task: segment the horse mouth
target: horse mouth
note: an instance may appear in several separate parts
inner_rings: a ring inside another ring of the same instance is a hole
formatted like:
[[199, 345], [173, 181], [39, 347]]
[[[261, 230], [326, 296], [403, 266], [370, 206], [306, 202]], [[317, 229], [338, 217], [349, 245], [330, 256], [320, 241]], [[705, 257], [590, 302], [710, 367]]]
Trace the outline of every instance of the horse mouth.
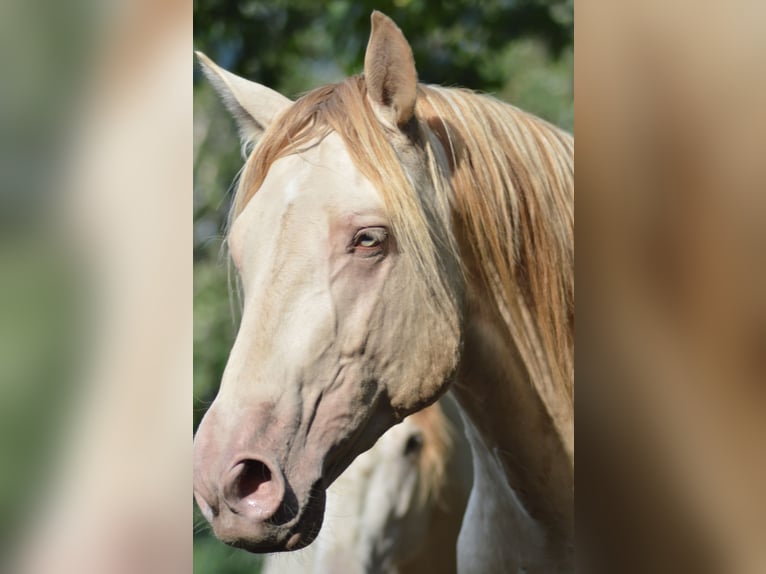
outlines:
[[236, 532], [229, 531], [225, 528], [214, 528], [217, 537], [227, 545], [253, 553], [267, 553], [284, 552], [298, 550], [307, 546], [315, 540], [319, 533], [323, 522], [326, 498], [326, 492], [319, 481], [310, 490], [308, 501], [303, 508], [298, 511], [291, 520], [284, 522], [279, 517], [289, 513], [295, 513], [295, 508], [282, 509], [270, 520], [260, 523], [252, 523], [249, 528], [242, 529], [238, 528]]

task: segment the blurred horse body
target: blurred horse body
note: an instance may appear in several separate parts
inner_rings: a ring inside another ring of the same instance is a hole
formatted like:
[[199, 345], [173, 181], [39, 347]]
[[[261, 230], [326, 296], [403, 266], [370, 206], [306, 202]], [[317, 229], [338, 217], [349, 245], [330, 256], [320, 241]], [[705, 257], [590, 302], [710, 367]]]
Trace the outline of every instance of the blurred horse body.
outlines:
[[459, 405], [473, 453], [474, 484], [458, 543], [458, 568], [461, 573], [571, 571], [573, 567], [573, 513], [574, 145], [572, 136], [505, 103], [467, 91], [419, 85], [410, 46], [392, 20], [375, 11], [363, 74], [313, 91], [294, 102], [269, 89], [226, 72], [200, 55], [207, 74], [238, 121], [246, 148], [256, 144], [244, 168], [234, 200], [228, 243], [243, 286], [244, 316], [217, 395], [195, 436], [195, 498], [221, 540], [256, 553], [299, 549], [317, 537], [324, 517], [326, 490], [357, 457], [399, 420], [430, 405], [451, 388]]
[[454, 574], [457, 570], [456, 544], [472, 483], [470, 448], [462, 432], [462, 425], [455, 404], [443, 404], [452, 399], [443, 399], [438, 403], [412, 415], [386, 432], [370, 450], [360, 455], [328, 490], [325, 524], [315, 542], [305, 549], [289, 554], [271, 554], [266, 559], [263, 574], [416, 574], [422, 572], [437, 574]]

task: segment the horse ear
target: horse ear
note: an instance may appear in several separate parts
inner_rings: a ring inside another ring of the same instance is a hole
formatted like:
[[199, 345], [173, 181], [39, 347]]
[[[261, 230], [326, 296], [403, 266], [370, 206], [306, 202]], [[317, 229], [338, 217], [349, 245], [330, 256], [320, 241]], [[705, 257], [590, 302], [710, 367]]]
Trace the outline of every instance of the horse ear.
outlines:
[[376, 113], [383, 122], [392, 124], [401, 128], [413, 117], [416, 100], [417, 84], [417, 74], [411, 49], [402, 32], [392, 20], [379, 11], [373, 11], [371, 18], [372, 29], [365, 56], [364, 71], [368, 97]]
[[216, 64], [202, 52], [197, 51], [196, 55], [200, 63], [202, 70], [225, 105], [234, 118], [238, 126], [242, 143], [246, 144], [257, 141], [276, 116], [293, 103], [290, 99], [269, 88], [238, 76], [223, 69]]

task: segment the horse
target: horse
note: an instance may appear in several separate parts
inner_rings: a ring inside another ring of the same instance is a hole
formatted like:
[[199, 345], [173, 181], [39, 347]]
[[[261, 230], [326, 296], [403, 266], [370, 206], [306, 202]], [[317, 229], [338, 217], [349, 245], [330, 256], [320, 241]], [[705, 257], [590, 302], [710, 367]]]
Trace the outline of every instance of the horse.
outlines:
[[262, 574], [322, 574], [329, 572], [348, 574], [414, 574], [427, 571], [436, 574], [454, 574], [457, 570], [456, 543], [472, 483], [470, 448], [461, 430], [462, 424], [454, 404], [446, 397], [438, 402], [412, 415], [386, 432], [371, 449], [358, 456], [328, 490], [325, 523], [316, 540], [308, 547], [290, 554], [273, 554], [266, 557]]
[[217, 395], [199, 426], [194, 441], [194, 495], [219, 540], [252, 552], [291, 551], [307, 546], [321, 530], [328, 486], [390, 427], [429, 405], [450, 389], [459, 405], [472, 451], [474, 483], [457, 543], [459, 572], [565, 572], [573, 570], [574, 434], [573, 362], [574, 302], [574, 141], [571, 135], [515, 107], [469, 90], [419, 84], [411, 47], [393, 20], [375, 11], [362, 74], [311, 91], [294, 101], [268, 88], [226, 72], [200, 53], [202, 68], [236, 120], [247, 156], [232, 203], [226, 241], [241, 283], [244, 311]]

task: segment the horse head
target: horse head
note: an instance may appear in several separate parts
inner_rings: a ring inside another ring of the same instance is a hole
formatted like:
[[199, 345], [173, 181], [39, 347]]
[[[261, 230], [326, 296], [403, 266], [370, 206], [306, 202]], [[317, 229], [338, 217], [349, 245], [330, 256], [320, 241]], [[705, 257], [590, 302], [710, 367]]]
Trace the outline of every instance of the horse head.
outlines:
[[203, 67], [238, 122], [244, 142], [256, 144], [242, 172], [227, 240], [243, 291], [243, 318], [216, 397], [197, 430], [194, 452], [195, 500], [221, 540], [253, 552], [299, 549], [314, 540], [322, 523], [326, 488], [391, 426], [438, 399], [454, 377], [461, 348], [460, 315], [462, 280], [452, 234], [450, 211], [437, 165], [448, 165], [441, 148], [432, 146], [413, 115], [419, 88], [411, 49], [395, 23], [375, 11], [363, 75], [315, 91], [294, 102], [269, 89], [226, 72], [201, 55]]

